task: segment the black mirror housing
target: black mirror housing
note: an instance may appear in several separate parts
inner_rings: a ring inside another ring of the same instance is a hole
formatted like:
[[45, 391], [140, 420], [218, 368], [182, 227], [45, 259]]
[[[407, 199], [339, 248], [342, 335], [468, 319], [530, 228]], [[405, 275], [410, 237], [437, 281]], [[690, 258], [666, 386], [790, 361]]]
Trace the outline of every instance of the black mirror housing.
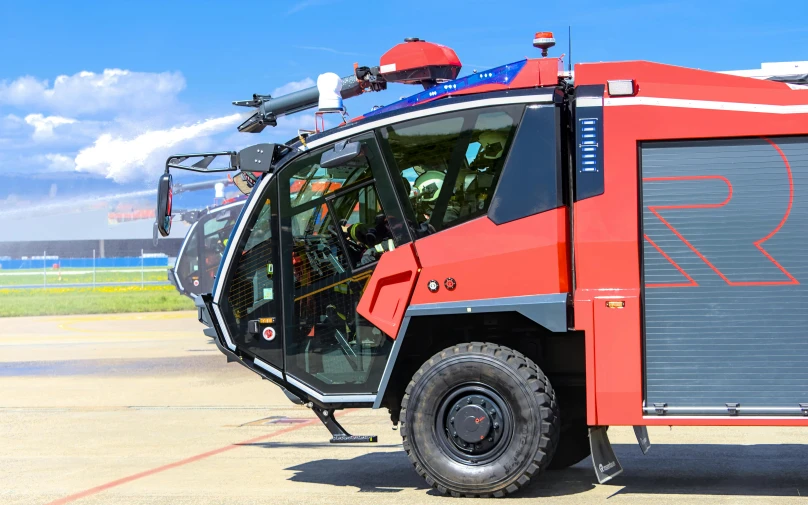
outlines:
[[323, 168], [332, 168], [344, 165], [361, 155], [363, 146], [358, 142], [346, 142], [338, 143], [332, 149], [325, 152], [321, 155], [320, 166]]
[[171, 173], [165, 173], [160, 178], [158, 184], [158, 200], [156, 212], [156, 221], [157, 229], [161, 236], [165, 237], [169, 235], [171, 226], [171, 220], [173, 193], [173, 183]]
[[237, 165], [240, 170], [246, 172], [252, 172], [271, 173], [273, 168], [273, 164], [285, 154], [291, 150], [288, 146], [281, 144], [264, 143], [255, 145], [245, 148], [238, 152], [237, 157]]

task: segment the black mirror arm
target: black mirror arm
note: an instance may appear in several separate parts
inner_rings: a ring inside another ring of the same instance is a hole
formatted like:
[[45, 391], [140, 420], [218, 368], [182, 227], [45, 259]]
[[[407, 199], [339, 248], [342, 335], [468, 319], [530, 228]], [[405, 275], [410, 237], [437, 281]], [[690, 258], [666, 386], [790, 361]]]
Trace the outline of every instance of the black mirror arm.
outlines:
[[[215, 152], [173, 155], [166, 160], [165, 172], [168, 173], [171, 168], [203, 173], [212, 173], [234, 171], [238, 170], [238, 153], [234, 151], [224, 151], [222, 152]], [[209, 168], [210, 164], [217, 158], [225, 157], [229, 157], [227, 168]], [[192, 164], [185, 162], [192, 158], [201, 158]]]

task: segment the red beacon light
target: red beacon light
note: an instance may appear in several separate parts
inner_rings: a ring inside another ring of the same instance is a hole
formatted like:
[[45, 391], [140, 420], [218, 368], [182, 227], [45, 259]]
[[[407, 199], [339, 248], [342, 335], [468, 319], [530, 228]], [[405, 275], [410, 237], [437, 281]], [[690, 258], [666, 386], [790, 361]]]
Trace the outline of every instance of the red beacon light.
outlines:
[[379, 70], [386, 82], [397, 82], [407, 84], [422, 84], [426, 90], [438, 83], [456, 79], [462, 67], [460, 60], [456, 54], [451, 48], [441, 45], [424, 41], [418, 38], [407, 38], [404, 43], [394, 46], [381, 57]]
[[556, 42], [554, 36], [552, 32], [538, 32], [534, 34], [533, 46], [542, 50], [542, 56], [547, 57], [548, 53], [548, 49], [554, 46]]

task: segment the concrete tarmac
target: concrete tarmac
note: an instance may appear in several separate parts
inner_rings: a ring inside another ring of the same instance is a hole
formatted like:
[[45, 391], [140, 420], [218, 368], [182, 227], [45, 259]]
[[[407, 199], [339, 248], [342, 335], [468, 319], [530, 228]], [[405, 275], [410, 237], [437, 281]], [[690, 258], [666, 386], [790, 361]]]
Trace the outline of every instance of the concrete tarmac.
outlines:
[[[0, 503], [5, 504], [307, 504], [446, 504], [454, 499], [436, 496], [414, 472], [401, 447], [400, 435], [392, 430], [386, 411], [346, 410], [340, 420], [354, 434], [379, 434], [379, 444], [330, 446], [328, 433], [307, 409], [289, 403], [280, 390], [237, 364], [226, 364], [225, 359], [203, 334], [193, 312], [0, 319]], [[604, 485], [597, 485], [589, 459], [567, 470], [546, 473], [543, 478], [512, 499], [516, 502], [642, 504], [655, 503], [803, 503], [808, 490], [808, 430], [795, 428], [650, 428], [652, 449], [643, 457], [629, 428], [615, 427], [608, 431], [626, 472]]]

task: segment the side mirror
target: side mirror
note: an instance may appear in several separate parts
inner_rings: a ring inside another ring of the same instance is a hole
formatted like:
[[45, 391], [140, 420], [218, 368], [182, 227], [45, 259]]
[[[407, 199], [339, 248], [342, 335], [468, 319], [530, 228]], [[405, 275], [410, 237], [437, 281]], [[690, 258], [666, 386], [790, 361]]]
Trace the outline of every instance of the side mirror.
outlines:
[[164, 237], [169, 236], [171, 225], [171, 220], [173, 192], [172, 174], [166, 173], [160, 177], [158, 184], [156, 219], [157, 228], [160, 234]]
[[323, 168], [332, 168], [344, 165], [361, 155], [363, 146], [358, 142], [348, 142], [346, 141], [335, 145], [332, 149], [325, 152], [321, 155], [320, 166]]

